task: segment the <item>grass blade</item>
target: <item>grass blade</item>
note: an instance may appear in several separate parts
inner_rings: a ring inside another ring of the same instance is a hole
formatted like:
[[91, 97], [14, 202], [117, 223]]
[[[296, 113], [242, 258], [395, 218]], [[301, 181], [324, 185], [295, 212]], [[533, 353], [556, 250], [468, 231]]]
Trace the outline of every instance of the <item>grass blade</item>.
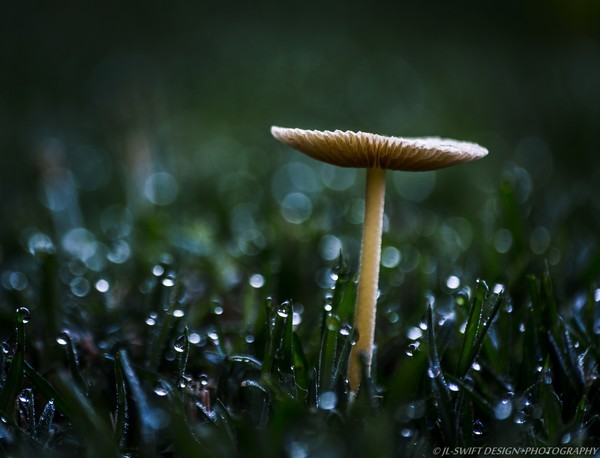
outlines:
[[12, 419], [15, 414], [15, 401], [22, 388], [25, 363], [25, 321], [24, 319], [25, 313], [30, 314], [26, 309], [22, 308], [17, 311], [17, 342], [15, 352], [9, 367], [7, 376], [4, 385], [0, 394], [0, 412], [3, 412], [5, 416]]
[[484, 300], [488, 291], [485, 282], [479, 280], [477, 284], [477, 291], [471, 307], [467, 323], [465, 330], [463, 343], [459, 359], [458, 368], [457, 373], [459, 377], [463, 377], [467, 374], [475, 359], [477, 351], [476, 347], [474, 346], [476, 338], [479, 332], [482, 316]]

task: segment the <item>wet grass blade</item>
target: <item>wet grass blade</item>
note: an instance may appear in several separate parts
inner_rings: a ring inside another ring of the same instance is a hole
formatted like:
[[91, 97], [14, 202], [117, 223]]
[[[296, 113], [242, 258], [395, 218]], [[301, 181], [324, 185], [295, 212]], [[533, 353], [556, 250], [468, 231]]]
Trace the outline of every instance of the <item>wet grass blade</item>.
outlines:
[[156, 440], [155, 431], [152, 423], [155, 415], [151, 408], [146, 395], [142, 387], [138, 377], [131, 364], [128, 356], [125, 350], [121, 350], [118, 354], [118, 358], [117, 362], [121, 364], [123, 374], [129, 388], [133, 402], [135, 406], [137, 414], [137, 420], [139, 424], [140, 444], [142, 453], [149, 457], [154, 452]]
[[489, 314], [486, 317], [481, 324], [479, 333], [473, 344], [471, 355], [472, 359], [470, 363], [472, 364], [481, 350], [488, 331], [501, 305], [504, 301], [504, 296], [502, 292], [500, 294], [492, 293], [488, 294], [484, 302], [484, 309], [490, 310]]
[[85, 443], [89, 456], [94, 458], [115, 457], [121, 457], [113, 441], [112, 434], [106, 420], [101, 417], [83, 394], [77, 387], [73, 380], [64, 373], [59, 373], [53, 380], [57, 390], [68, 408], [65, 412], [74, 428], [79, 431], [79, 435]]
[[187, 326], [186, 326], [182, 335], [178, 337], [175, 343], [175, 349], [178, 353], [179, 362], [178, 369], [178, 378], [180, 385], [184, 382], [185, 373], [186, 371], [190, 348], [189, 335], [189, 330]]
[[433, 396], [436, 401], [436, 408], [440, 424], [442, 434], [446, 443], [451, 444], [455, 444], [453, 413], [452, 403], [449, 388], [443, 374], [437, 348], [434, 327], [433, 311], [431, 303], [428, 303], [427, 310], [427, 337], [429, 364], [428, 375], [431, 381]]
[[51, 398], [44, 408], [37, 423], [36, 427], [34, 432], [35, 436], [40, 443], [45, 446], [51, 438], [51, 433], [55, 412], [55, 406], [54, 402]]
[[119, 354], [117, 354], [114, 360], [114, 366], [116, 389], [116, 409], [114, 431], [114, 435], [115, 441], [121, 448], [124, 447], [128, 427], [129, 415], [129, 411], [127, 397], [126, 383], [124, 378], [122, 366]]
[[0, 394], [0, 411], [9, 418], [14, 418], [15, 410], [15, 401], [22, 388], [23, 384], [25, 361], [25, 323], [17, 310], [17, 342], [15, 351], [11, 362], [8, 371], [4, 385]]
[[67, 357], [69, 369], [73, 378], [83, 392], [87, 394], [88, 387], [87, 383], [82, 374], [80, 370], [79, 364], [73, 341], [69, 333], [68, 332], [64, 332], [60, 334], [60, 338], [65, 342], [65, 349]]
[[562, 410], [561, 403], [552, 386], [552, 378], [548, 375], [551, 370], [550, 361], [548, 358], [544, 365], [542, 378], [539, 384], [540, 394], [540, 402], [542, 407], [543, 417], [543, 427], [549, 442], [553, 444], [558, 443], [558, 439], [564, 428], [562, 420]]
[[476, 294], [471, 307], [467, 323], [465, 330], [463, 343], [459, 359], [458, 368], [457, 373], [459, 377], [463, 377], [467, 374], [473, 363], [477, 354], [477, 350], [474, 344], [479, 331], [482, 318], [483, 306], [487, 291], [487, 287], [483, 281], [478, 281]]
[[147, 368], [150, 370], [155, 370], [158, 368], [168, 341], [173, 330], [175, 322], [175, 318], [173, 312], [175, 308], [182, 289], [181, 283], [177, 282], [170, 292], [168, 305], [166, 310], [162, 311], [160, 315], [162, 318], [159, 323], [158, 332], [154, 332], [152, 335], [153, 340], [151, 344], [147, 361]]
[[321, 346], [319, 354], [319, 376], [321, 392], [328, 391], [333, 388], [336, 362], [337, 348], [338, 333], [340, 326], [340, 320], [338, 316], [328, 311], [324, 316], [321, 342]]

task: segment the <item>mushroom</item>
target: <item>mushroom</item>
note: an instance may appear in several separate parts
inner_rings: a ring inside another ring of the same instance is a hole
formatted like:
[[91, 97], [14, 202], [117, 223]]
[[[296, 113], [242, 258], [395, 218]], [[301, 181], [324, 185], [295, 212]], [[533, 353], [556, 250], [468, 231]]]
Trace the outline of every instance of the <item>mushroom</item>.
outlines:
[[357, 297], [355, 307], [355, 328], [358, 332], [359, 338], [351, 353], [348, 371], [348, 378], [351, 391], [357, 393], [361, 380], [361, 365], [366, 363], [366, 372], [370, 373], [373, 350], [381, 245], [385, 190], [385, 177], [386, 169], [409, 171], [428, 171], [478, 159], [487, 155], [488, 150], [474, 143], [434, 137], [416, 138], [404, 138], [367, 133], [337, 130], [333, 131], [306, 130], [273, 126], [270, 131], [275, 138], [315, 159], [331, 164], [344, 167], [367, 168], [364, 222], [358, 278]]

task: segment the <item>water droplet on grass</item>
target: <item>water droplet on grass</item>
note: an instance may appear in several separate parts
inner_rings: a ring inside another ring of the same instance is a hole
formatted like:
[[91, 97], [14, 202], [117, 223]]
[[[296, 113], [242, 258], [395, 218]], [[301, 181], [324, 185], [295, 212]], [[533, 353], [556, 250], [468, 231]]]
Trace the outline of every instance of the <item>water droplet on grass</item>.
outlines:
[[27, 278], [23, 272], [14, 271], [9, 274], [8, 278], [9, 284], [11, 288], [17, 291], [22, 291], [27, 287], [28, 283]]
[[570, 433], [567, 433], [562, 436], [561, 441], [562, 444], [567, 444], [572, 441], [571, 440], [572, 437]]
[[185, 312], [183, 310], [179, 309], [175, 309], [173, 312], [173, 316], [177, 318], [181, 318], [181, 317], [185, 316]]
[[253, 343], [255, 340], [255, 339], [254, 335], [251, 334], [247, 334], [245, 337], [245, 342], [249, 344]]
[[201, 339], [201, 337], [198, 333], [194, 332], [193, 332], [189, 334], [188, 339], [189, 342], [194, 345], [200, 343]]
[[158, 264], [154, 266], [152, 270], [152, 274], [157, 277], [159, 277], [163, 275], [164, 273], [164, 268], [162, 265]]
[[88, 293], [90, 288], [89, 281], [83, 277], [76, 277], [71, 280], [69, 285], [72, 293], [78, 297], [85, 297]]
[[448, 277], [446, 281], [446, 285], [448, 288], [453, 290], [458, 288], [460, 285], [460, 280], [457, 276], [453, 275], [452, 275]]
[[525, 424], [526, 420], [526, 416], [524, 412], [522, 411], [520, 411], [516, 413], [514, 418], [514, 422], [519, 425]]
[[224, 311], [223, 307], [219, 306], [217, 306], [213, 308], [213, 313], [217, 316], [218, 316], [222, 315]]
[[408, 345], [406, 352], [406, 354], [407, 356], [412, 357], [416, 351], [418, 351], [420, 346], [420, 342], [413, 342]]
[[176, 340], [173, 347], [175, 351], [179, 353], [183, 353], [185, 349], [187, 342], [186, 336], [184, 335], [180, 335]]
[[448, 389], [453, 392], [458, 392], [460, 389], [458, 385], [454, 383], [448, 383]]
[[159, 396], [162, 397], [168, 395], [169, 391], [168, 387], [164, 382], [160, 381], [155, 384], [155, 385], [153, 389], [154, 393]]
[[549, 385], [553, 383], [552, 372], [550, 368], [543, 370], [542, 377], [543, 381], [545, 384]]
[[512, 401], [509, 399], [502, 399], [494, 408], [494, 413], [495, 417], [499, 420], [505, 420], [511, 415], [512, 411]]
[[265, 283], [265, 279], [262, 275], [257, 273], [258, 274], [254, 274], [250, 277], [249, 282], [250, 286], [257, 289], [263, 287]]
[[29, 309], [25, 307], [19, 307], [16, 312], [17, 314], [17, 318], [19, 322], [25, 324], [29, 323], [31, 316]]
[[483, 436], [486, 432], [485, 428], [480, 420], [476, 420], [473, 425], [473, 434], [476, 436]]
[[199, 382], [202, 387], [207, 387], [209, 383], [208, 376], [205, 374], [201, 374], [199, 377]]
[[110, 289], [110, 285], [108, 281], [104, 279], [100, 279], [95, 283], [95, 287], [97, 291], [101, 293], [105, 293]]
[[69, 332], [63, 331], [56, 337], [56, 341], [59, 345], [64, 346], [66, 346], [68, 344], [71, 339], [68, 333]]
[[319, 397], [318, 405], [320, 409], [327, 410], [332, 410], [336, 408], [337, 402], [337, 396], [335, 392], [331, 391], [327, 391], [322, 393]]
[[207, 332], [207, 336], [212, 340], [214, 341], [218, 341], [219, 340], [219, 336], [217, 332], [215, 330], [211, 330]]
[[423, 334], [421, 329], [417, 327], [409, 327], [407, 331], [407, 338], [411, 340], [416, 340], [422, 337]]
[[162, 279], [162, 285], [169, 288], [174, 286], [175, 282], [175, 277], [171, 274], [168, 275]]
[[401, 432], [402, 437], [408, 438], [413, 436], [414, 434], [414, 430], [409, 428], [403, 428]]
[[345, 337], [350, 335], [352, 331], [352, 326], [348, 324], [346, 324], [342, 326], [339, 331], [339, 334]]
[[430, 366], [427, 371], [427, 373], [428, 377], [432, 379], [438, 377], [441, 373], [441, 369], [437, 366]]

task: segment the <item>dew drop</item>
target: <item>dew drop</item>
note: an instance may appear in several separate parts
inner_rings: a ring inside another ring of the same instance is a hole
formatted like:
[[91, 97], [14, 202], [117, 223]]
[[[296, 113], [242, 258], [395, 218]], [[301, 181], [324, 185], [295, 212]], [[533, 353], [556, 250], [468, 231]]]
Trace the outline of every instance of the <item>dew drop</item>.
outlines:
[[175, 282], [175, 279], [173, 275], [170, 274], [168, 275], [162, 279], [162, 285], [169, 288], [174, 286]]
[[474, 371], [480, 371], [481, 369], [481, 367], [479, 363], [475, 361], [476, 362], [473, 362], [472, 366], [471, 366]]
[[572, 441], [571, 440], [572, 437], [570, 433], [567, 433], [562, 436], [561, 441], [562, 444], [567, 444]]
[[514, 418], [514, 422], [519, 425], [525, 424], [526, 420], [526, 416], [524, 412], [522, 411], [520, 411], [516, 413]]
[[164, 268], [162, 265], [158, 264], [154, 266], [152, 270], [152, 274], [157, 277], [159, 277], [163, 275], [164, 273]]
[[27, 389], [22, 390], [18, 397], [19, 401], [24, 404], [26, 405], [30, 402], [32, 394], [32, 390], [29, 388], [25, 388]]
[[302, 320], [302, 314], [298, 312], [294, 311], [292, 315], [292, 324], [293, 326], [297, 326], [301, 324]]
[[327, 410], [332, 410], [336, 408], [337, 402], [337, 396], [335, 392], [331, 391], [325, 391], [319, 396], [318, 405], [320, 409]]
[[169, 392], [168, 388], [164, 382], [160, 381], [155, 384], [155, 385], [153, 390], [155, 394], [161, 397], [167, 396]]
[[65, 331], [63, 331], [56, 337], [56, 341], [59, 345], [64, 346], [65, 346], [69, 343], [71, 339], [69, 334]]
[[255, 340], [255, 339], [254, 335], [251, 334], [247, 334], [245, 337], [245, 342], [249, 344], [253, 343]]
[[183, 310], [179, 309], [175, 309], [173, 312], [173, 316], [177, 318], [181, 318], [181, 317], [185, 316], [185, 312]]
[[214, 330], [209, 330], [211, 331], [207, 332], [207, 336], [212, 340], [214, 341], [218, 341], [219, 340], [219, 336], [217, 332]]
[[460, 285], [460, 280], [457, 276], [453, 275], [452, 275], [448, 277], [446, 281], [446, 285], [448, 288], [453, 290], [458, 288]]
[[88, 294], [90, 287], [89, 282], [86, 278], [82, 277], [76, 277], [71, 280], [69, 285], [72, 293], [78, 297], [84, 297]]
[[419, 324], [419, 328], [424, 331], [428, 328], [426, 323], [424, 322], [422, 322]]
[[19, 307], [16, 312], [17, 314], [17, 318], [19, 322], [25, 324], [29, 323], [31, 316], [29, 309], [25, 307]]
[[224, 311], [223, 307], [219, 306], [215, 306], [213, 309], [213, 313], [217, 316], [218, 316], [222, 315]]
[[437, 377], [441, 374], [441, 368], [440, 370], [439, 366], [430, 366], [427, 371], [427, 374], [429, 378], [433, 379]]
[[407, 338], [411, 340], [417, 340], [422, 337], [423, 334], [421, 329], [417, 327], [409, 327], [407, 331]]
[[193, 332], [189, 334], [188, 339], [189, 342], [194, 345], [200, 343], [201, 339], [201, 337], [198, 333], [194, 332]]
[[257, 273], [258, 274], [254, 274], [250, 277], [249, 282], [250, 286], [257, 289], [263, 287], [265, 283], [265, 279], [262, 275]]
[[186, 336], [184, 335], [180, 335], [176, 340], [173, 347], [175, 351], [179, 353], [183, 353], [185, 350], [187, 342]]
[[502, 399], [494, 408], [494, 413], [495, 417], [499, 420], [505, 420], [511, 415], [512, 411], [512, 401], [509, 399]]
[[402, 437], [408, 438], [413, 436], [415, 431], [409, 428], [403, 428], [401, 432]]
[[205, 374], [201, 374], [199, 377], [199, 382], [202, 387], [207, 387], [209, 383], [208, 376]]
[[420, 346], [420, 342], [413, 342], [409, 344], [406, 351], [407, 356], [412, 357], [416, 351], [418, 351]]
[[325, 324], [326, 326], [329, 331], [338, 331], [340, 327], [340, 318], [336, 315], [332, 314], [328, 314], [325, 320]]
[[546, 369], [545, 369], [542, 374], [543, 382], [548, 385], [552, 384], [553, 380], [552, 376], [552, 372], [550, 368]]
[[156, 319], [151, 316], [150, 316], [146, 318], [145, 323], [149, 326], [154, 326], [156, 323]]
[[346, 324], [342, 326], [339, 331], [339, 334], [345, 337], [349, 336], [351, 334], [352, 330], [352, 329], [351, 325]]
[[485, 433], [485, 428], [480, 420], [476, 420], [473, 425], [473, 434], [476, 436], [483, 436]]
[[277, 310], [277, 315], [282, 318], [287, 318], [289, 314], [287, 308], [282, 307]]
[[454, 383], [448, 383], [448, 389], [453, 392], [458, 392], [460, 389], [458, 385]]
[[101, 293], [105, 293], [110, 289], [110, 285], [108, 281], [105, 279], [100, 279], [95, 283], [95, 287], [97, 291]]

